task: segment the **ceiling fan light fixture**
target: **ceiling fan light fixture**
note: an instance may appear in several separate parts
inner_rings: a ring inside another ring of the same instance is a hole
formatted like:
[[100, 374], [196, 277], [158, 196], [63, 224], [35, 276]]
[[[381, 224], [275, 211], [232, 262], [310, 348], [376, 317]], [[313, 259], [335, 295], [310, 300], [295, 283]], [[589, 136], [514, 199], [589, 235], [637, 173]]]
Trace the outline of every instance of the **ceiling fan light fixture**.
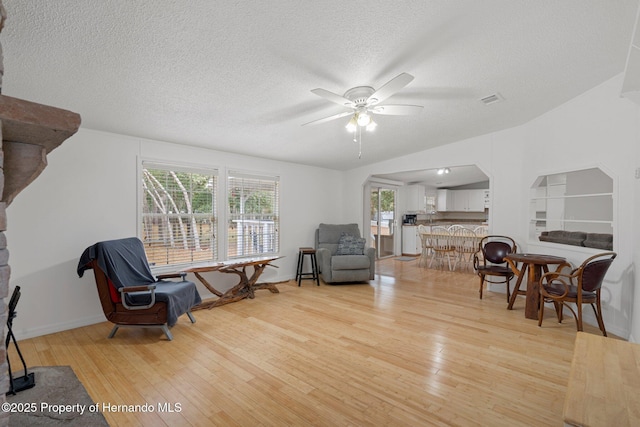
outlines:
[[437, 170], [437, 174], [440, 175], [446, 174], [450, 173], [450, 169], [448, 168], [441, 168]]
[[375, 121], [371, 120], [369, 124], [366, 126], [366, 130], [370, 132], [374, 131], [377, 126], [377, 123]]
[[355, 115], [351, 117], [351, 118], [345, 127], [346, 127], [347, 131], [352, 133], [356, 131], [357, 127], [357, 124], [356, 115]]
[[359, 144], [359, 158], [361, 158], [362, 136], [363, 129], [371, 133], [377, 126], [371, 116], [373, 114], [394, 115], [392, 116], [417, 114], [424, 107], [415, 105], [378, 105], [399, 91], [412, 81], [414, 77], [406, 73], [401, 73], [376, 90], [369, 86], [357, 86], [347, 90], [342, 96], [321, 88], [313, 89], [311, 92], [334, 103], [351, 110], [303, 124], [303, 126], [324, 123], [328, 121], [349, 116], [349, 120], [345, 127], [347, 131], [353, 134], [353, 140]]
[[357, 114], [357, 124], [364, 127], [368, 126], [372, 121], [371, 117], [365, 112]]

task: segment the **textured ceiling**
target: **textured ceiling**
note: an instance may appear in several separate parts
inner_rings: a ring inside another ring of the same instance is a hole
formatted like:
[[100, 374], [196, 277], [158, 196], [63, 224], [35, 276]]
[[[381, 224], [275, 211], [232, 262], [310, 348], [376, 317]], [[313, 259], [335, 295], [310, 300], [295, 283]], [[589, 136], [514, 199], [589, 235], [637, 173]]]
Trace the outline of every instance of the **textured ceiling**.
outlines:
[[[120, 0], [3, 0], [9, 16], [0, 38], [3, 47], [5, 71], [2, 93], [79, 112], [86, 128], [338, 169], [348, 169], [524, 123], [623, 71], [638, 4], [637, 0], [562, 0], [338, 1], [254, 1], [166, 0], [144, 1]], [[309, 91], [320, 87], [339, 94], [354, 86], [367, 85], [378, 88], [403, 71], [413, 75], [416, 79], [386, 102], [424, 105], [418, 116], [375, 116], [379, 125], [375, 133], [363, 135], [363, 157], [358, 160], [358, 148], [344, 128], [348, 117], [315, 126], [300, 125], [344, 110]], [[506, 100], [488, 107], [477, 100], [498, 91]]]

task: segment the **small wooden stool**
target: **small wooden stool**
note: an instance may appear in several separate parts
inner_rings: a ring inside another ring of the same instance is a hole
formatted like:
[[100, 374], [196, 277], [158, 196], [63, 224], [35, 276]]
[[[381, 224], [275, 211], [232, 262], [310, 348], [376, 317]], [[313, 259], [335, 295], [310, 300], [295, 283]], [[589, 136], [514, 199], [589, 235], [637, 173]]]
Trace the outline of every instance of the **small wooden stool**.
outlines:
[[[296, 278], [299, 287], [301, 285], [301, 281], [305, 279], [309, 279], [317, 281], [317, 286], [320, 286], [319, 279], [317, 262], [316, 253], [316, 249], [309, 247], [301, 247], [299, 249]], [[304, 258], [305, 254], [310, 256], [312, 272], [302, 273], [303, 268]], [[304, 277], [309, 276], [311, 277]]]

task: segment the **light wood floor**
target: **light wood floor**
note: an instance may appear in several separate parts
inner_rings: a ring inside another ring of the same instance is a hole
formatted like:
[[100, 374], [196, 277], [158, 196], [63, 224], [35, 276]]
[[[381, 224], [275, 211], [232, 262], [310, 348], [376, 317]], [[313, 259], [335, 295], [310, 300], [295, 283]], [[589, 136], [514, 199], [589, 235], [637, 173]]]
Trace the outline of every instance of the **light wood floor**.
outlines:
[[[478, 278], [472, 274], [419, 268], [416, 261], [404, 262], [393, 260], [380, 261], [375, 280], [368, 284], [318, 287], [307, 279], [299, 289], [294, 282], [279, 284], [280, 294], [258, 291], [256, 298], [194, 313], [198, 323], [191, 325], [185, 315], [173, 329], [174, 341], [168, 342], [155, 330], [120, 330], [112, 340], [106, 338], [112, 326], [107, 322], [19, 342], [29, 366], [71, 365], [95, 402], [103, 405], [179, 404], [181, 412], [126, 413], [104, 412], [111, 426], [213, 426], [427, 426], [431, 425], [486, 426], [562, 426], [562, 409], [576, 332], [572, 317], [558, 325], [550, 309], [542, 328], [524, 317], [524, 297], [520, 297], [513, 311], [506, 310], [506, 294], [486, 291], [484, 300], [478, 298]], [[587, 325], [587, 332], [598, 334], [598, 330]]]

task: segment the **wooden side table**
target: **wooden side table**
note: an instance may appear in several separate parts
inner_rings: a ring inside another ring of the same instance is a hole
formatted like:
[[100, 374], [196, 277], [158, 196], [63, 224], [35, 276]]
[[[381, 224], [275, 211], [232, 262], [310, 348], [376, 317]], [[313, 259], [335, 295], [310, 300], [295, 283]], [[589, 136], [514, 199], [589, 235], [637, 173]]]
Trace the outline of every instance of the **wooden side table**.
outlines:
[[[548, 265], [558, 265], [566, 262], [566, 258], [542, 254], [522, 253], [516, 253], [514, 254], [509, 254], [504, 258], [509, 264], [512, 270], [518, 277], [511, 299], [508, 305], [508, 309], [511, 310], [517, 296], [523, 293], [519, 288], [528, 269], [527, 287], [526, 292], [525, 318], [537, 320], [539, 311], [540, 297], [539, 291], [541, 274], [549, 272]], [[522, 263], [521, 269], [516, 268], [518, 261]]]

